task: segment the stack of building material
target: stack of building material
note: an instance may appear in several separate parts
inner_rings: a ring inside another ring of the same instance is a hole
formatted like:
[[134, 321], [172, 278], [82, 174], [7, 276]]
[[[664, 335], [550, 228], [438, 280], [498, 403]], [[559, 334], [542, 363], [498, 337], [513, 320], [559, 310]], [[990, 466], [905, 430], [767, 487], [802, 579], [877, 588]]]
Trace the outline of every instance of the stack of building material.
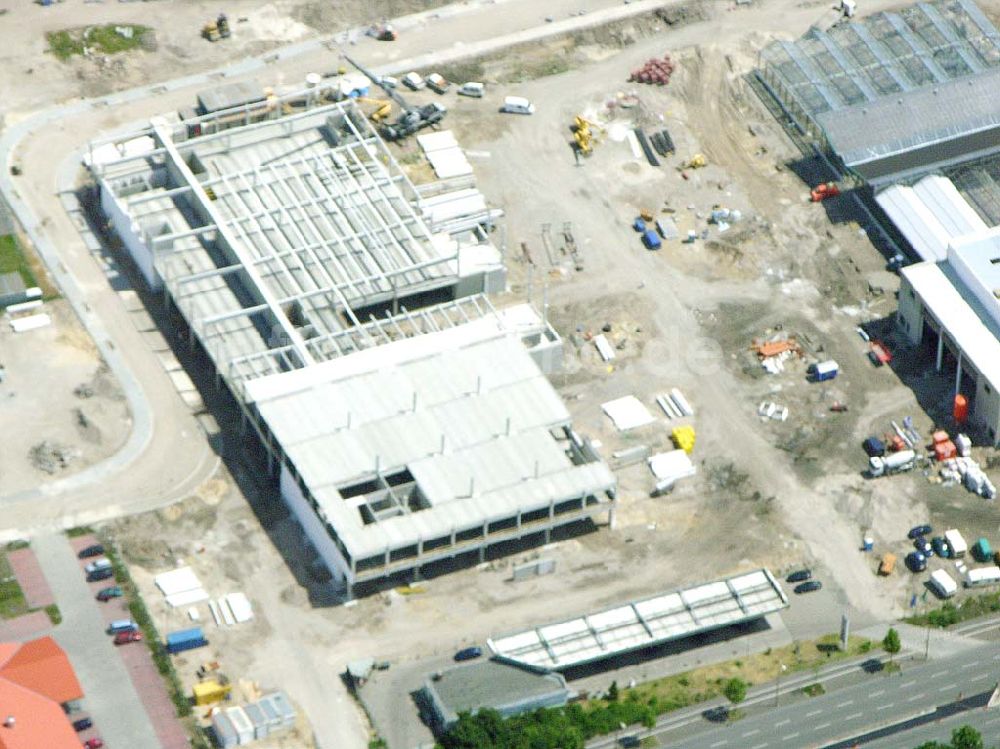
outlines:
[[610, 344], [604, 334], [600, 334], [594, 337], [594, 343], [600, 355], [604, 362], [608, 362], [615, 359], [616, 357], [614, 349]]
[[690, 417], [694, 415], [693, 409], [683, 395], [677, 388], [673, 388], [669, 393], [657, 396], [656, 401], [666, 415], [670, 418]]
[[209, 608], [217, 626], [230, 626], [252, 620], [254, 616], [250, 602], [244, 593], [239, 592], [226, 595], [218, 599], [209, 602]]
[[156, 576], [153, 581], [165, 596], [168, 605], [175, 608], [207, 600], [208, 596], [197, 576], [190, 567], [182, 567]]
[[624, 431], [646, 425], [653, 422], [654, 418], [645, 406], [634, 396], [627, 396], [602, 404], [602, 409], [612, 420], [618, 430]]
[[662, 59], [654, 58], [649, 60], [637, 69], [633, 70], [629, 78], [629, 82], [635, 82], [659, 85], [664, 85], [668, 84], [675, 67], [668, 53]]
[[657, 481], [655, 488], [655, 493], [659, 494], [670, 490], [677, 480], [695, 475], [696, 469], [687, 453], [682, 448], [671, 451], [657, 454], [649, 458], [648, 464]]
[[417, 141], [438, 177], [444, 179], [472, 174], [473, 170], [460, 146], [450, 130], [446, 130], [417, 136]]
[[943, 467], [940, 474], [945, 480], [960, 481], [966, 489], [984, 498], [992, 500], [996, 497], [996, 488], [976, 461], [970, 457], [953, 457], [943, 461]]
[[751, 345], [751, 349], [756, 352], [763, 368], [770, 374], [776, 374], [784, 371], [784, 362], [794, 356], [802, 356], [802, 350], [795, 338], [778, 338], [763, 342], [755, 340]]
[[787, 406], [782, 406], [770, 401], [765, 401], [758, 405], [758, 415], [764, 420], [774, 420], [783, 422], [787, 420], [789, 410]]
[[689, 455], [692, 453], [695, 443], [695, 439], [696, 435], [693, 426], [687, 425], [673, 428], [671, 432], [671, 438], [676, 447], [682, 450]]

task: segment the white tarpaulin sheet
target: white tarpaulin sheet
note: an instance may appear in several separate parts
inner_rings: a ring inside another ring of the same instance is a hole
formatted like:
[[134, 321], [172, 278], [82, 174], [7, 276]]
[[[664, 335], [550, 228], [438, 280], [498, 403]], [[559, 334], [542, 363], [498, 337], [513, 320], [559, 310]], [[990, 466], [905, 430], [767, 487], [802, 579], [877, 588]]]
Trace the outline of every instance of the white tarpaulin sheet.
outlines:
[[681, 449], [656, 454], [648, 459], [649, 466], [655, 477], [660, 481], [673, 481], [696, 474], [696, 468], [692, 463], [687, 453]]
[[209, 596], [205, 590], [201, 587], [194, 589], [173, 594], [166, 596], [166, 602], [170, 607], [175, 608], [186, 606], [208, 600]]
[[655, 419], [646, 407], [634, 396], [627, 396], [602, 404], [602, 409], [612, 420], [618, 430], [623, 431], [646, 425], [652, 423]]
[[154, 576], [154, 583], [166, 597], [195, 590], [202, 589], [202, 584], [190, 567], [183, 567]]
[[254, 616], [251, 605], [245, 594], [241, 592], [228, 594], [224, 598], [224, 603], [230, 610], [236, 622], [240, 623], [252, 620]]

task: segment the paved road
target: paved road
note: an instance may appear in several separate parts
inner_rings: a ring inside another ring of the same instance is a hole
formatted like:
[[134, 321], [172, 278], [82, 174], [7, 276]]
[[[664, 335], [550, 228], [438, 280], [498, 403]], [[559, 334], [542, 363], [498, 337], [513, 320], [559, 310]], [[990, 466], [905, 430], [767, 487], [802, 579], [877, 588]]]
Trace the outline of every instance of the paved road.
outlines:
[[144, 707], [137, 694], [124, 664], [105, 632], [104, 619], [65, 536], [61, 534], [43, 534], [32, 538], [32, 545], [62, 613], [63, 621], [52, 634], [69, 656], [85, 694], [84, 705], [108, 749], [158, 749], [160, 745], [153, 731]]
[[782, 707], [704, 732], [695, 737], [673, 743], [664, 735], [660, 742], [677, 749], [794, 749], [825, 746], [862, 736], [877, 728], [934, 712], [940, 707], [991, 689], [996, 685], [1000, 671], [1000, 646], [986, 645], [942, 659], [933, 660], [920, 665], [906, 665], [897, 675], [876, 674], [864, 682], [814, 698], [805, 704]]

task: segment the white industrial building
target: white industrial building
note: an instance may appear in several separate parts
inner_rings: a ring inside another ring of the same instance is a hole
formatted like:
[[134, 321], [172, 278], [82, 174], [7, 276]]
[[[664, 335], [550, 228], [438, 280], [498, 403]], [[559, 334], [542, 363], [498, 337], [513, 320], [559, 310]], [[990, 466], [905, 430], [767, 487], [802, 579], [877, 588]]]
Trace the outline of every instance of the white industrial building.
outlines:
[[495, 217], [469, 179], [414, 186], [353, 102], [328, 102], [322, 88], [273, 97], [186, 120], [157, 118], [144, 130], [93, 144], [86, 160], [97, 181], [105, 216], [148, 284], [172, 301], [215, 366], [217, 379], [228, 386], [279, 472], [281, 493], [331, 572], [349, 586], [411, 571], [468, 553], [480, 560], [492, 546], [525, 538], [547, 540], [552, 529], [614, 510], [615, 478], [587, 441], [573, 432], [568, 412], [545, 376], [561, 364], [561, 338], [528, 304], [497, 311], [484, 295], [505, 288], [505, 267], [485, 228]]
[[1000, 433], [1000, 238], [1000, 227], [990, 228], [947, 178], [933, 174], [911, 186], [894, 186], [878, 194], [876, 200], [923, 261], [902, 269], [897, 318], [898, 325], [912, 344], [927, 346], [933, 353], [936, 370], [954, 373], [954, 393], [963, 393], [969, 401], [969, 418], [972, 423], [982, 428], [992, 444], [997, 444]]

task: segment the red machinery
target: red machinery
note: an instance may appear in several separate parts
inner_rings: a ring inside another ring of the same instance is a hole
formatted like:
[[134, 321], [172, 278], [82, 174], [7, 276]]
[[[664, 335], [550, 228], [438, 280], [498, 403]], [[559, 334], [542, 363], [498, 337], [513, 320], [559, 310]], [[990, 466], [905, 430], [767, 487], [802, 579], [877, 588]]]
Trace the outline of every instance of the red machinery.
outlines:
[[834, 197], [840, 194], [840, 190], [838, 186], [835, 182], [828, 182], [819, 185], [811, 190], [810, 196], [812, 202], [820, 202], [828, 198]]
[[662, 59], [652, 58], [645, 63], [640, 68], [633, 70], [629, 78], [629, 82], [634, 82], [659, 85], [663, 86], [669, 83], [670, 78], [675, 67], [669, 55], [665, 55]]

